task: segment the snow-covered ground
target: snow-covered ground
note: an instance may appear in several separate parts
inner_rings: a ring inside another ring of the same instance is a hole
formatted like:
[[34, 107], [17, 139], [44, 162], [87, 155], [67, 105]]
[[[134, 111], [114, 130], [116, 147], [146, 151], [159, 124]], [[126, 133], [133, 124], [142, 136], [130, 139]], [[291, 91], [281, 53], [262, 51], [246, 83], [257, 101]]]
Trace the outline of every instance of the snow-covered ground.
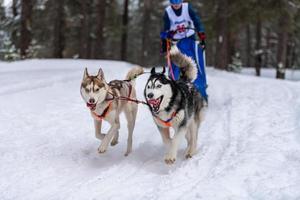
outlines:
[[[285, 73], [285, 79], [295, 81], [300, 81], [300, 70], [298, 69], [287, 69]], [[267, 68], [262, 68], [261, 71], [261, 77], [265, 77], [272, 78], [274, 79], [276, 76], [276, 71], [275, 69]], [[255, 73], [255, 69], [253, 68], [242, 68], [241, 74], [249, 75], [253, 76], [257, 75]]]
[[[79, 88], [84, 67], [88, 67], [92, 72], [96, 72], [99, 66], [103, 67], [107, 79], [117, 78], [123, 79], [131, 64], [109, 61], [54, 60], [31, 60], [11, 63], [0, 63], [0, 200], [92, 200], [149, 199], [172, 200], [176, 199], [231, 200], [300, 200], [300, 83], [234, 74], [208, 69], [210, 103], [205, 119], [200, 130], [198, 143], [199, 153], [190, 160], [183, 159], [184, 144], [181, 146], [176, 164], [172, 166], [165, 165], [163, 161], [164, 150], [160, 136], [146, 107], [140, 105], [134, 135], [134, 144], [133, 153], [128, 157], [123, 156], [126, 149], [126, 125], [122, 116], [120, 143], [101, 156], [97, 152], [99, 141], [94, 137], [93, 122], [79, 94]], [[143, 100], [142, 91], [148, 75], [144, 75], [137, 79], [138, 97]]]

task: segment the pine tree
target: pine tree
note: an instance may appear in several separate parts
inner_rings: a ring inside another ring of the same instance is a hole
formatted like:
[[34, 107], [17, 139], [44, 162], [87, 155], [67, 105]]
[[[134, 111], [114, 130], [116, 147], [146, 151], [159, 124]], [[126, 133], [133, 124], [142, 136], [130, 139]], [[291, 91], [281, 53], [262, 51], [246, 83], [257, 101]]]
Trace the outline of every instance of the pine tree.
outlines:
[[20, 50], [21, 58], [27, 58], [28, 56], [28, 50], [31, 43], [32, 37], [32, 18], [33, 4], [32, 0], [21, 0], [21, 11], [22, 9], [21, 16], [20, 39]]
[[124, 0], [123, 3], [123, 9], [122, 22], [121, 33], [122, 31], [121, 44], [121, 60], [126, 60], [127, 58], [127, 48], [128, 28], [128, 15], [129, 0]]

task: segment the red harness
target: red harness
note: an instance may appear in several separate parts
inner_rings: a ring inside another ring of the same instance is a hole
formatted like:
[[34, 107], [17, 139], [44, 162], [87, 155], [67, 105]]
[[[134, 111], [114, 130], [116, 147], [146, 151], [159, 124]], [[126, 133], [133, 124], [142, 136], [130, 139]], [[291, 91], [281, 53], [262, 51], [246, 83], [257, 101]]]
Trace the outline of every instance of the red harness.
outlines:
[[99, 115], [94, 112], [92, 112], [93, 117], [99, 121], [101, 121], [107, 116], [111, 109], [113, 100], [110, 100], [109, 105], [106, 107], [101, 115]]
[[132, 90], [132, 86], [129, 82], [128, 86], [129, 90], [128, 98], [130, 98]]
[[167, 127], [171, 127], [172, 125], [171, 120], [172, 122], [173, 118], [178, 114], [176, 113], [178, 112], [174, 111], [169, 119], [165, 120], [163, 120], [156, 116], [154, 116], [157, 121], [163, 125]]
[[[105, 118], [111, 110], [112, 106], [112, 103], [115, 98], [116, 97], [112, 94], [110, 95], [114, 96], [110, 99], [107, 100], [110, 101], [107, 107], [106, 107], [101, 115], [96, 114], [98, 113], [92, 112], [93, 117], [97, 120], [100, 121], [102, 121], [104, 118], [105, 120]], [[132, 86], [130, 83], [128, 86], [129, 89], [129, 93], [127, 98], [129, 99], [132, 91]]]

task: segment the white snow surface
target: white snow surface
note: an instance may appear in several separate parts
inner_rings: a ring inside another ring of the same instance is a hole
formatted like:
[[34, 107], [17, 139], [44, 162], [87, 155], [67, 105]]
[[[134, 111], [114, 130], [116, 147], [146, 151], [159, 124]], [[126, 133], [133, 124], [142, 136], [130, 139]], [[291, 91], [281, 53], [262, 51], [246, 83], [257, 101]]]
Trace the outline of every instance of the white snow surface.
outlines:
[[[296, 81], [300, 81], [300, 70], [298, 69], [286, 69], [285, 72], [285, 79], [288, 80]], [[274, 79], [276, 76], [276, 70], [273, 68], [262, 68], [261, 71], [261, 77], [265, 77], [272, 78]], [[256, 73], [254, 68], [242, 68], [241, 74], [256, 76]]]
[[[127, 130], [124, 116], [122, 115], [119, 145], [109, 148], [105, 154], [98, 154], [97, 149], [100, 143], [94, 136], [93, 120], [80, 95], [79, 89], [84, 67], [88, 67], [95, 74], [101, 65], [107, 80], [123, 78], [132, 65], [124, 62], [109, 61], [61, 60], [29, 60], [10, 63], [0, 62], [0, 200], [112, 200], [129, 199], [173, 200], [177, 199], [190, 200], [196, 199], [211, 200], [300, 200], [300, 83], [263, 78], [259, 78], [208, 69], [209, 92], [209, 106], [206, 112], [204, 121], [199, 131], [198, 152], [192, 159], [185, 160], [183, 155], [185, 146], [185, 140], [181, 145], [176, 163], [170, 167], [163, 162], [164, 150], [160, 135], [147, 108], [140, 104], [134, 133], [133, 152], [127, 157], [123, 157], [126, 150]], [[143, 100], [143, 88], [149, 75], [145, 74], [137, 79], [138, 98]], [[105, 130], [109, 127], [106, 123]]]

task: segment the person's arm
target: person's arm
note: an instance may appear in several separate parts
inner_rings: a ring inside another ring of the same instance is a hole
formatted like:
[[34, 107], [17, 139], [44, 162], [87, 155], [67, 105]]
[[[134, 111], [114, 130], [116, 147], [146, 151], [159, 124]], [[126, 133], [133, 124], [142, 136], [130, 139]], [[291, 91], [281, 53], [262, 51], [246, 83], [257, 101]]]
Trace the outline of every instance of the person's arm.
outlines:
[[163, 19], [164, 23], [163, 31], [169, 31], [170, 29], [170, 20], [168, 15], [166, 11], [165, 11]]
[[171, 24], [170, 26], [170, 20], [166, 11], [165, 12], [163, 18], [163, 29], [161, 33], [160, 32], [161, 44], [160, 53], [163, 55], [167, 50], [167, 41], [166, 39], [170, 36], [168, 36]]
[[191, 18], [194, 23], [195, 28], [198, 36], [200, 40], [200, 44], [203, 50], [204, 48], [205, 50], [206, 45], [205, 40], [206, 39], [205, 30], [203, 25], [200, 19], [200, 18], [195, 12], [190, 4], [188, 5], [189, 10], [189, 14]]
[[192, 4], [188, 4], [188, 6], [189, 14], [194, 24], [195, 28], [197, 32], [203, 32], [204, 34], [205, 30], [204, 27], [199, 16], [196, 13], [191, 5]]
[[175, 32], [170, 30], [171, 28], [171, 23], [169, 17], [167, 13], [167, 11], [165, 11], [163, 19], [164, 23], [163, 30], [161, 33], [161, 38], [165, 38], [163, 39], [169, 38], [173, 38], [173, 37], [175, 33]]

